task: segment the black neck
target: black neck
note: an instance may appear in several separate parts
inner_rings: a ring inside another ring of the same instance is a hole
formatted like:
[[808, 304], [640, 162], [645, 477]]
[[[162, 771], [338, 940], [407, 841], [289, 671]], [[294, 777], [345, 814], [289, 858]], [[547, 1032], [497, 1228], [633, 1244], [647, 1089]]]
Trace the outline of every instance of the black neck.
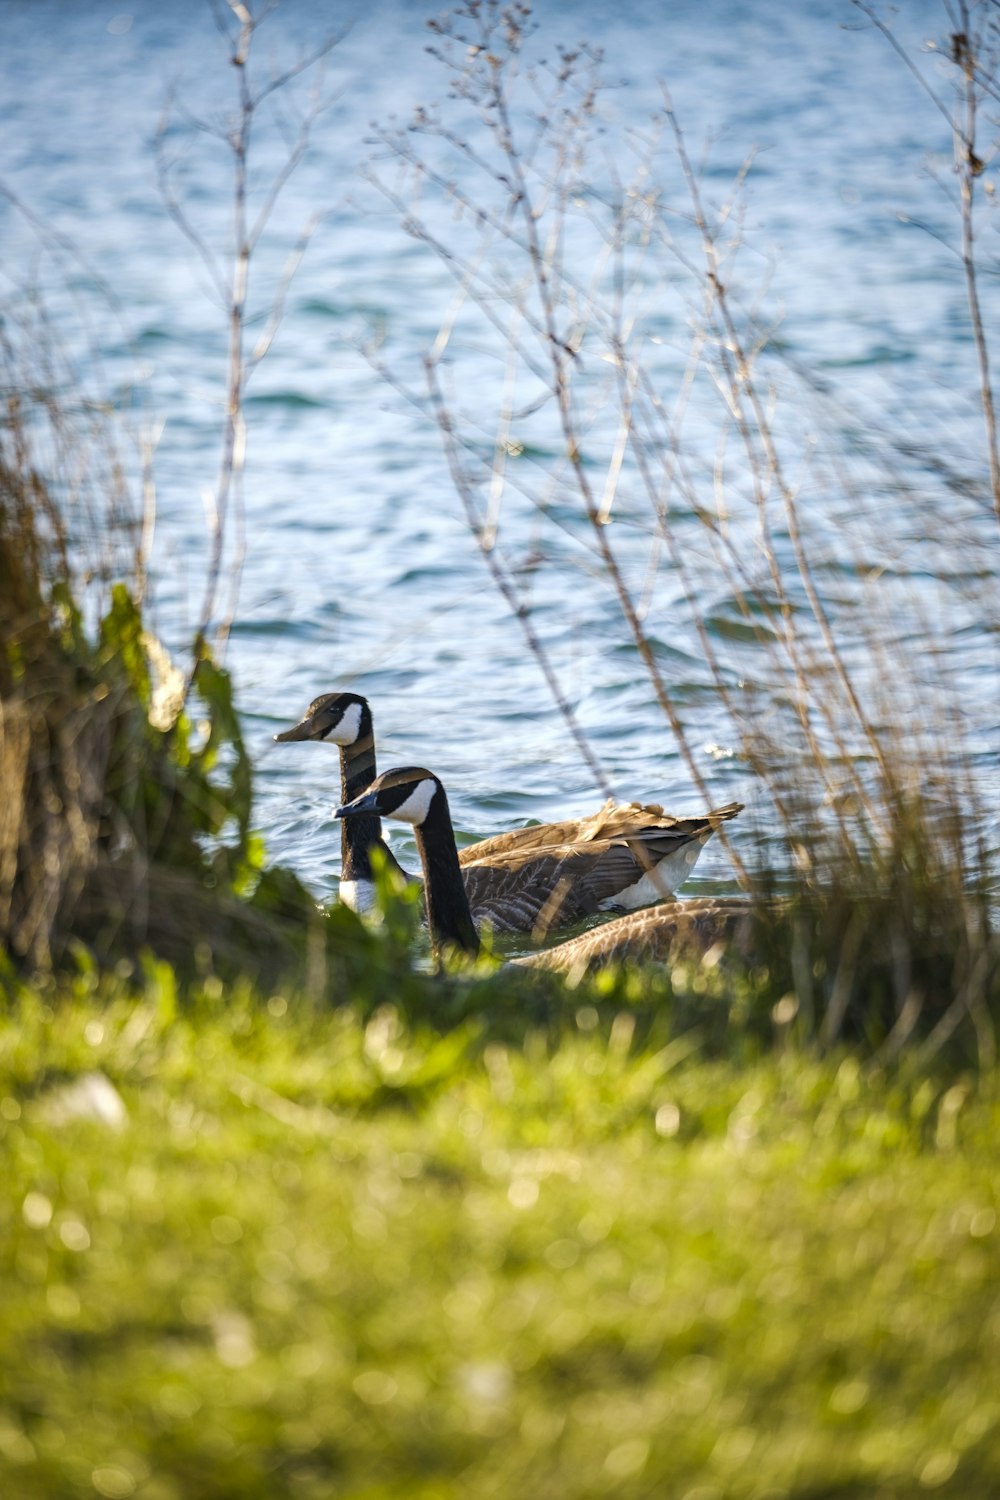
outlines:
[[[366, 703], [362, 709], [358, 738], [351, 746], [340, 746], [341, 776], [341, 805], [346, 805], [365, 791], [377, 774], [373, 728], [371, 714]], [[341, 879], [347, 881], [371, 881], [373, 877], [370, 860], [370, 848], [376, 844], [382, 844], [380, 819], [374, 815], [359, 815], [341, 819], [342, 859]]]
[[366, 702], [362, 707], [357, 739], [350, 745], [340, 747], [342, 788], [342, 794], [346, 801], [351, 801], [362, 793], [376, 777], [377, 773], [372, 715]]
[[464, 887], [447, 800], [442, 787], [435, 792], [426, 820], [415, 831], [424, 872], [425, 892], [429, 929], [435, 952], [449, 944], [475, 956], [479, 951], [479, 940]]

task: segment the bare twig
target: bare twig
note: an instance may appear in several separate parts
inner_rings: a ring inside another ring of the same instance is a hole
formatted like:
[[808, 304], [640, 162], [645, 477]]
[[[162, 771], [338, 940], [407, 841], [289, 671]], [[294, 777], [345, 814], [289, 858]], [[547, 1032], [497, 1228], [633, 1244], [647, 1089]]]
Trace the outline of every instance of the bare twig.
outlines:
[[247, 435], [244, 402], [247, 382], [272, 345], [282, 319], [288, 288], [315, 228], [316, 215], [303, 230], [274, 293], [266, 326], [249, 356], [245, 349], [251, 265], [254, 251], [273, 216], [278, 200], [306, 153], [315, 121], [333, 100], [316, 92], [284, 159], [268, 186], [251, 221], [248, 182], [248, 157], [256, 124], [263, 104], [326, 58], [345, 34], [345, 27], [330, 35], [258, 86], [250, 74], [256, 34], [275, 6], [267, 3], [254, 10], [240, 0], [211, 0], [212, 16], [225, 44], [236, 81], [236, 118], [223, 128], [187, 116], [189, 128], [205, 131], [224, 141], [232, 157], [232, 254], [225, 271], [201, 230], [194, 223], [174, 187], [165, 144], [171, 120], [178, 110], [171, 99], [162, 116], [156, 142], [157, 172], [161, 193], [172, 219], [194, 247], [207, 270], [213, 290], [227, 313], [227, 364], [221, 454], [209, 515], [209, 555], [187, 682], [188, 691], [218, 609], [221, 572], [229, 538], [231, 514], [234, 520], [227, 603], [215, 628], [217, 644], [224, 646], [237, 608], [239, 582], [246, 549], [244, 491]]
[[[526, 68], [526, 8], [473, 3], [435, 26], [451, 87], [480, 122], [460, 132], [422, 111], [412, 132], [382, 132], [377, 139], [400, 167], [400, 182], [375, 181], [404, 224], [440, 259], [456, 289], [425, 363], [426, 394], [388, 373], [393, 385], [437, 423], [452, 479], [494, 582], [524, 629], [529, 625], [526, 592], [502, 547], [522, 519], [521, 494], [544, 516], [549, 502], [611, 597], [694, 784], [709, 796], [681, 698], [667, 678], [650, 623], [663, 593], [673, 591], [716, 700], [738, 731], [741, 754], [770, 799], [755, 870], [730, 849], [738, 880], [751, 895], [794, 881], [802, 900], [788, 976], [805, 1017], [825, 995], [820, 1040], [830, 1047], [855, 1034], [859, 1010], [888, 1041], [883, 1056], [895, 1056], [935, 1011], [924, 999], [946, 976], [956, 915], [982, 872], [969, 860], [963, 794], [973, 783], [955, 774], [937, 806], [926, 785], [935, 768], [955, 769], [955, 751], [929, 729], [929, 696], [947, 677], [931, 665], [934, 631], [913, 598], [905, 606], [914, 637], [891, 614], [895, 571], [876, 597], [868, 582], [886, 553], [880, 521], [865, 558], [851, 478], [840, 479], [821, 438], [788, 433], [772, 372], [779, 367], [762, 274], [745, 290], [743, 192], [749, 155], [720, 206], [711, 199], [667, 94], [655, 129], [628, 134], [633, 176], [622, 176], [620, 138], [604, 128], [588, 58], [580, 81], [568, 53], [552, 75]], [[496, 405], [444, 399], [446, 361], [461, 372], [462, 333], [472, 326], [497, 358]], [[970, 989], [962, 1016], [977, 1019], [990, 978], [968, 940]], [[658, 156], [665, 141], [681, 192], [659, 180]], [[543, 672], [571, 731], [570, 706], [547, 660]], [[927, 682], [912, 666], [913, 638], [926, 644]], [[664, 327], [670, 340], [670, 386], [662, 378]], [[649, 537], [640, 588], [635, 585], [636, 556]], [[548, 563], [555, 555], [533, 540], [531, 557]], [[881, 952], [885, 912], [892, 952]], [[542, 663], [537, 633], [528, 645]], [[985, 92], [982, 60], [974, 75]]]
[[521, 599], [512, 576], [494, 542], [487, 544], [483, 525], [477, 511], [473, 492], [467, 481], [452, 434], [452, 420], [445, 404], [437, 374], [436, 360], [429, 356], [424, 362], [432, 407], [442, 437], [452, 479], [465, 508], [470, 529], [479, 541], [481, 551], [495, 584], [521, 628], [531, 652], [544, 676], [549, 691], [595, 781], [606, 797], [613, 797], [614, 793], [605, 771], [592, 750], [569, 701], [563, 692], [546, 650], [532, 623], [530, 611]]
[[[868, 0], [851, 0], [891, 46], [947, 123], [953, 140], [954, 169], [959, 179], [962, 263], [974, 343], [979, 370], [980, 400], [983, 412], [993, 506], [1000, 526], [1000, 449], [988, 343], [982, 313], [975, 239], [976, 186], [987, 164], [987, 155], [995, 155], [996, 141], [988, 152], [977, 141], [981, 96], [997, 98], [997, 56], [984, 60], [985, 39], [983, 29], [973, 23], [983, 7], [979, 0], [944, 0], [951, 30], [947, 55], [959, 75], [955, 86], [955, 106], [953, 110], [930, 85], [886, 21]], [[986, 6], [987, 14], [992, 11], [996, 27], [996, 4]]]

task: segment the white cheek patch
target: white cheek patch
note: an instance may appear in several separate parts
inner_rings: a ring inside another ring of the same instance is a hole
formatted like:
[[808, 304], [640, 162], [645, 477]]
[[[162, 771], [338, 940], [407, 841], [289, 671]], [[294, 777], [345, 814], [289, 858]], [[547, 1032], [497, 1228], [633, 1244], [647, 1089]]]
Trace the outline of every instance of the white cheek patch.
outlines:
[[345, 711], [339, 722], [323, 736], [324, 741], [341, 746], [351, 746], [359, 737], [362, 713], [361, 704], [351, 704]]
[[410, 823], [416, 826], [422, 825], [428, 814], [432, 800], [437, 790], [437, 783], [429, 778], [418, 783], [407, 799], [389, 816], [394, 819]]

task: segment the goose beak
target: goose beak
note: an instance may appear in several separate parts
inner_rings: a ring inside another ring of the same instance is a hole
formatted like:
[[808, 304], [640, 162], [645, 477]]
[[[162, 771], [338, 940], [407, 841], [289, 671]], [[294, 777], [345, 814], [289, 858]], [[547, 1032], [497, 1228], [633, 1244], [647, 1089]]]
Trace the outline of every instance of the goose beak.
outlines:
[[365, 792], [351, 802], [334, 810], [334, 817], [339, 819], [362, 813], [379, 813], [377, 792]]
[[273, 736], [274, 742], [288, 742], [308, 740], [312, 737], [312, 717], [307, 717], [294, 726]]

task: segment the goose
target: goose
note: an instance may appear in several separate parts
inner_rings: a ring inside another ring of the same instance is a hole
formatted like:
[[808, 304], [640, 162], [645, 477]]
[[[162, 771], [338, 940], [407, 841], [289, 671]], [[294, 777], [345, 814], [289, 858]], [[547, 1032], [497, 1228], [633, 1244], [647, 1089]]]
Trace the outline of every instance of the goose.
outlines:
[[[369, 706], [364, 697], [348, 692], [322, 695], [311, 703], [301, 721], [287, 730], [274, 735], [275, 742], [284, 743], [305, 740], [324, 741], [341, 747], [341, 800], [346, 803], [359, 796], [376, 776], [373, 723]], [[373, 848], [378, 847], [386, 864], [404, 879], [408, 878], [382, 838], [380, 820], [375, 816], [362, 816], [350, 824], [344, 823], [341, 832], [341, 872], [339, 892], [341, 901], [356, 912], [371, 910], [374, 900], [374, 879], [370, 856]]]
[[[638, 908], [665, 898], [687, 877], [716, 826], [739, 813], [743, 805], [735, 802], [701, 817], [679, 818], [664, 813], [661, 806], [609, 801], [592, 816], [511, 830], [462, 849], [456, 854], [466, 895], [476, 923], [488, 923], [496, 934], [539, 933], [556, 926], [573, 924], [600, 910]], [[318, 740], [339, 745], [341, 752], [342, 807], [352, 803], [377, 775], [371, 711], [365, 698], [347, 692], [325, 694], [311, 702], [300, 723], [274, 737], [277, 741]], [[354, 814], [343, 822], [341, 899], [358, 910], [370, 909], [374, 895], [369, 851], [376, 843], [394, 869], [401, 869], [383, 842], [378, 814]]]
[[[435, 950], [451, 947], [476, 956], [480, 947], [474, 907], [468, 896], [465, 872], [460, 864], [446, 791], [436, 774], [419, 767], [402, 767], [381, 774], [361, 796], [335, 810], [336, 817], [349, 822], [361, 817], [385, 817], [413, 825], [424, 874], [424, 887], [428, 925]], [[563, 881], [572, 888], [576, 881], [575, 862], [588, 856], [573, 844], [549, 847], [546, 851], [548, 890], [558, 892]], [[633, 912], [584, 937], [596, 936], [641, 918], [647, 921], [657, 910], [675, 913], [680, 905], [686, 910], [689, 903], [674, 903], [669, 907]], [[494, 922], [493, 912], [503, 912], [501, 903], [494, 900], [485, 919]], [[553, 896], [540, 895], [535, 898], [539, 911]], [[577, 939], [558, 947], [573, 948]], [[570, 956], [569, 967], [576, 961], [575, 954]]]

